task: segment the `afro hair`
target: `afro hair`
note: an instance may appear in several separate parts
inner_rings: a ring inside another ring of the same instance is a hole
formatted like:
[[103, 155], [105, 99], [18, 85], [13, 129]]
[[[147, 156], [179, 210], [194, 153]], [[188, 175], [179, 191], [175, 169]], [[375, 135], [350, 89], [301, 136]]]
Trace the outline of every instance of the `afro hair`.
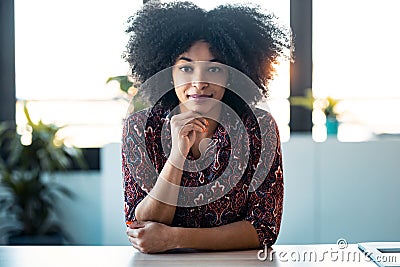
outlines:
[[[161, 71], [173, 66], [178, 57], [189, 49], [194, 42], [202, 40], [210, 44], [210, 51], [219, 61], [237, 70], [245, 75], [256, 85], [254, 91], [247, 88], [236, 88], [247, 92], [249, 102], [256, 103], [268, 95], [268, 85], [275, 75], [274, 65], [281, 57], [292, 59], [292, 38], [290, 30], [284, 26], [279, 24], [277, 18], [273, 13], [265, 12], [258, 6], [230, 5], [222, 5], [207, 11], [189, 2], [160, 3], [151, 1], [129, 19], [127, 32], [130, 36], [125, 57], [131, 68], [133, 76], [142, 83]], [[163, 95], [165, 88], [159, 86], [145, 92], [150, 100], [156, 100], [154, 96]], [[172, 80], [167, 77], [168, 81]]]

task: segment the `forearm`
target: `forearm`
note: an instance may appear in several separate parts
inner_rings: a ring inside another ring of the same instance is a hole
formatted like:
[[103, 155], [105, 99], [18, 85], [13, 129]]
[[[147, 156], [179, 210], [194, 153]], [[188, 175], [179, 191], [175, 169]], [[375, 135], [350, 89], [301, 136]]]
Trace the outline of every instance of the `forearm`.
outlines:
[[174, 217], [179, 190], [179, 186], [182, 178], [182, 167], [173, 165], [168, 161], [165, 165], [160, 174], [153, 188], [150, 192], [137, 206], [135, 212], [135, 218], [139, 221], [154, 221], [170, 225]]
[[212, 250], [226, 250], [247, 249], [258, 248], [260, 245], [257, 233], [255, 229], [249, 221], [240, 221], [217, 227], [209, 228], [171, 228], [176, 239], [176, 248], [186, 248]]

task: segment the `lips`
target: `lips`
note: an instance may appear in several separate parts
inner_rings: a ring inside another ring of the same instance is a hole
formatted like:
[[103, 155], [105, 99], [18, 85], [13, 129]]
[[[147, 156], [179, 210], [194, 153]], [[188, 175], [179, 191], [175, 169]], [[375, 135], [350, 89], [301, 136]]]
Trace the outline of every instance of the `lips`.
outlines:
[[196, 100], [201, 99], [207, 98], [211, 98], [213, 97], [212, 93], [211, 95], [203, 94], [191, 94], [187, 96], [190, 99]]

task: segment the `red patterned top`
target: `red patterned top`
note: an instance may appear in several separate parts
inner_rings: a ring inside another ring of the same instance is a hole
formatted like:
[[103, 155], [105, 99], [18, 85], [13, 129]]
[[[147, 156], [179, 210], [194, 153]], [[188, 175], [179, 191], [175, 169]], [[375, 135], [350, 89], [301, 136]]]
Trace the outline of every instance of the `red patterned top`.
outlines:
[[[256, 229], [260, 242], [260, 246], [270, 246], [276, 241], [279, 231], [282, 214], [283, 202], [283, 194], [282, 157], [278, 129], [270, 113], [256, 108], [253, 114], [245, 114], [239, 119], [229, 112], [222, 118], [211, 140], [212, 148], [203, 153], [212, 157], [205, 166], [196, 165], [193, 156], [189, 153], [181, 181], [180, 199], [176, 208], [172, 226], [187, 227], [215, 227], [243, 220], [249, 221]], [[147, 110], [137, 112], [130, 115], [124, 123], [122, 142], [122, 163], [124, 178], [125, 216], [127, 221], [135, 221], [135, 208], [150, 191], [163, 167], [167, 159], [170, 143], [168, 111], [161, 108], [155, 108], [151, 111]], [[245, 126], [240, 129], [239, 125]]]

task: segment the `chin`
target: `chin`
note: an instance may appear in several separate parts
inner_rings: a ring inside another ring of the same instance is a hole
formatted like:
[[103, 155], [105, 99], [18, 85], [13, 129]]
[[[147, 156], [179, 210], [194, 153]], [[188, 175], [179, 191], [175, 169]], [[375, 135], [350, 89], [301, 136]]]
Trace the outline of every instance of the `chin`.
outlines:
[[193, 100], [189, 100], [187, 101], [183, 104], [186, 109], [191, 110], [197, 112], [201, 114], [206, 114], [210, 112], [215, 107], [220, 105], [219, 101], [211, 98], [209, 99]]
[[201, 114], [206, 114], [210, 111], [211, 107], [208, 105], [201, 105], [193, 103], [185, 103], [183, 104], [186, 110], [190, 110]]

